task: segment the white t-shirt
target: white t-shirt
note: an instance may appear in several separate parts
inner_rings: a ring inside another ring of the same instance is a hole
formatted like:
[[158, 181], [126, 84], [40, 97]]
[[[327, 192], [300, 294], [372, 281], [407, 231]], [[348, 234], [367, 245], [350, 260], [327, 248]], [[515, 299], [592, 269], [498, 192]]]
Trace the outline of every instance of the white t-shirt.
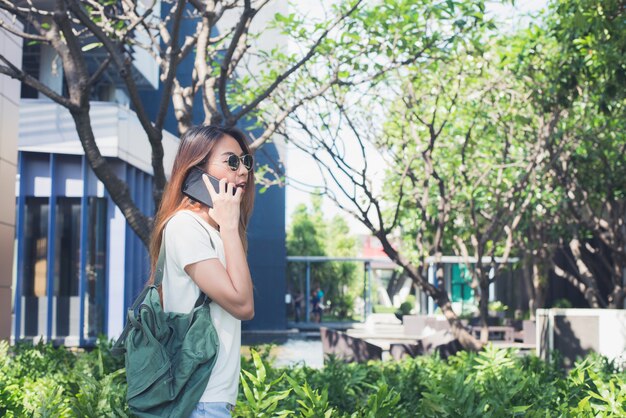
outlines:
[[[164, 312], [187, 313], [191, 311], [200, 293], [200, 289], [185, 271], [185, 266], [207, 259], [218, 258], [226, 269], [226, 262], [222, 240], [218, 232], [199, 216], [190, 211], [182, 210], [175, 214], [166, 225], [164, 234], [166, 254], [163, 283], [162, 282]], [[241, 322], [213, 301], [210, 305], [211, 314], [220, 342], [218, 356], [206, 388], [199, 402], [226, 402], [235, 405], [237, 399], [240, 368]], [[215, 248], [210, 244], [209, 231]]]

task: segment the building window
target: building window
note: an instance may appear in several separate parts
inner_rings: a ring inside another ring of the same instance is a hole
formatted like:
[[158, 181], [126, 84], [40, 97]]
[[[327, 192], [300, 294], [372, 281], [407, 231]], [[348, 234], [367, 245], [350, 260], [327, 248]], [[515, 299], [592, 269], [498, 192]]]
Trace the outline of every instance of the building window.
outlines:
[[48, 266], [48, 253], [52, 250], [48, 243], [49, 198], [45, 197], [25, 197], [25, 216], [24, 247], [22, 286], [22, 330], [20, 338], [46, 336], [48, 323], [52, 323], [52, 338], [62, 342], [67, 337], [78, 338], [81, 322], [81, 295], [80, 291], [81, 269], [81, 251], [85, 251], [85, 284], [84, 295], [83, 338], [94, 339], [100, 334], [105, 333], [107, 234], [107, 202], [105, 198], [91, 197], [87, 199], [87, 217], [85, 242], [81, 244], [81, 198], [60, 196], [55, 199], [54, 229], [54, 263], [52, 309], [53, 318], [48, 318], [48, 296], [47, 292]]
[[474, 292], [470, 285], [472, 281], [471, 273], [465, 264], [452, 264], [451, 271], [451, 302], [461, 302], [463, 306], [467, 303], [471, 304], [474, 298]]
[[47, 275], [48, 229], [48, 215], [49, 209], [48, 198], [34, 197], [26, 197], [25, 202], [25, 215], [24, 250], [22, 292], [23, 300], [23, 335], [32, 337], [44, 334], [46, 317]]
[[55, 259], [54, 290], [55, 328], [54, 337], [66, 337], [70, 335], [78, 335], [78, 328], [80, 313], [79, 285], [80, 281], [80, 234], [81, 212], [81, 199], [77, 197], [57, 197], [56, 202], [55, 237]]
[[105, 333], [106, 273], [106, 266], [107, 254], [106, 249], [107, 239], [107, 202], [106, 198], [88, 197], [88, 220], [86, 278], [87, 284], [85, 298], [85, 338], [95, 338], [100, 334]]
[[[39, 80], [40, 68], [39, 70], [40, 62], [41, 48], [40, 44], [34, 43], [35, 44], [26, 43], [22, 51], [22, 70], [27, 74]], [[34, 88], [25, 83], [21, 83], [21, 87], [20, 98], [31, 98], [35, 99], [38, 98], [38, 91]]]

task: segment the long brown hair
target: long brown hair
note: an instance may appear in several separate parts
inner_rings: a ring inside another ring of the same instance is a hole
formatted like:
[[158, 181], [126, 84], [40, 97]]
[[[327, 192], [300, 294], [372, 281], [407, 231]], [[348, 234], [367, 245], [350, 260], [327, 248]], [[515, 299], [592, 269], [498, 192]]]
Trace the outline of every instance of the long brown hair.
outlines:
[[[151, 275], [149, 283], [153, 282], [162, 239], [163, 231], [168, 221], [176, 212], [185, 208], [199, 207], [201, 205], [182, 194], [182, 185], [185, 178], [192, 167], [201, 165], [207, 161], [215, 144], [226, 135], [233, 137], [240, 145], [244, 153], [249, 154], [250, 152], [245, 135], [237, 129], [220, 127], [208, 125], [189, 128], [181, 137], [178, 150], [174, 161], [170, 179], [165, 189], [159, 208], [155, 217], [154, 227], [150, 244]], [[255, 190], [254, 172], [252, 168], [249, 172], [244, 194], [241, 203], [241, 211], [239, 225], [239, 234], [245, 249], [247, 252], [247, 239], [246, 232], [254, 202]]]

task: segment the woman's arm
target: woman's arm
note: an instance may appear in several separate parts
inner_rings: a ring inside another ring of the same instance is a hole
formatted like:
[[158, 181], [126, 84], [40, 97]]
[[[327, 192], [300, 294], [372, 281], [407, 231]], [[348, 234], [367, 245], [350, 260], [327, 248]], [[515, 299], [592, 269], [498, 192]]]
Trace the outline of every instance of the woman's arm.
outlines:
[[235, 317], [242, 320], [253, 319], [254, 313], [253, 287], [245, 251], [238, 230], [242, 189], [235, 189], [235, 184], [227, 184], [224, 178], [220, 182], [220, 193], [216, 192], [205, 176], [204, 180], [213, 201], [213, 207], [209, 211], [209, 216], [220, 225], [220, 235], [223, 242], [226, 261], [226, 269], [218, 259], [209, 259], [185, 266], [186, 273], [190, 276], [203, 292]]
[[238, 231], [220, 231], [224, 245], [227, 269], [222, 265], [219, 259], [207, 259], [186, 266], [185, 271], [205, 294], [236, 318], [243, 320], [248, 320], [254, 318], [254, 308], [253, 289], [251, 277], [243, 246], [239, 237]]

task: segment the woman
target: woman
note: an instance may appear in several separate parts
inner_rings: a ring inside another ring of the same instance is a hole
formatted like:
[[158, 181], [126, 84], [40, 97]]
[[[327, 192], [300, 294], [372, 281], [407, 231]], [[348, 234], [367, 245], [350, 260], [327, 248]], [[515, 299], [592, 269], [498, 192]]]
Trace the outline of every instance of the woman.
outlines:
[[[236, 402], [240, 370], [241, 320], [250, 320], [254, 315], [253, 288], [246, 256], [247, 248], [246, 229], [252, 210], [255, 190], [251, 155], [244, 135], [237, 130], [210, 126], [190, 128], [181, 138], [168, 187], [165, 192], [157, 215], [150, 250], [153, 272], [157, 262], [161, 241], [165, 239], [166, 260], [162, 290], [163, 307], [166, 312], [189, 313], [201, 291], [214, 301], [210, 304], [211, 314], [220, 342], [218, 357], [206, 388], [191, 417], [228, 417]], [[217, 192], [205, 175], [204, 181], [213, 202], [212, 209], [181, 194], [182, 184], [189, 170], [195, 165], [221, 181]]]

